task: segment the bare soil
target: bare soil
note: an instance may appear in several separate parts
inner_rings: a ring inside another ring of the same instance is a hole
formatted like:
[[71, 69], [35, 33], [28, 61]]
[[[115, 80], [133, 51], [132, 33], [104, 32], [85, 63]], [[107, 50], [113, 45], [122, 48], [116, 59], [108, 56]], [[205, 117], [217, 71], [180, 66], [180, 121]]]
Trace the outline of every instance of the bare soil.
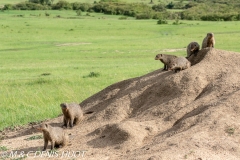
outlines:
[[[194, 160], [240, 160], [240, 91], [240, 54], [232, 52], [210, 48], [200, 50], [197, 55], [190, 56], [191, 67], [178, 73], [171, 71], [163, 71], [160, 69], [142, 76], [122, 81], [114, 84], [97, 93], [80, 103], [84, 111], [95, 111], [91, 114], [86, 114], [84, 120], [77, 126], [72, 129], [65, 129], [69, 134], [70, 140], [70, 144], [63, 148], [58, 149], [57, 152], [70, 151], [86, 151], [83, 157], [69, 159], [82, 159], [93, 160], [97, 159], [116, 160], [120, 159], [139, 160], [179, 160], [183, 159]], [[43, 146], [43, 139], [30, 140], [26, 140], [27, 138], [42, 134], [29, 125], [15, 131], [5, 131], [1, 133], [2, 139], [0, 146], [6, 146], [8, 153], [14, 150], [27, 152], [41, 150]], [[63, 117], [61, 116], [47, 122], [53, 126], [61, 126]], [[49, 158], [35, 157], [33, 155], [25, 158], [27, 159], [62, 159], [59, 157]], [[0, 155], [4, 153], [6, 151], [0, 151]], [[160, 62], [153, 61], [156, 65]], [[51, 147], [49, 142], [48, 150]]]

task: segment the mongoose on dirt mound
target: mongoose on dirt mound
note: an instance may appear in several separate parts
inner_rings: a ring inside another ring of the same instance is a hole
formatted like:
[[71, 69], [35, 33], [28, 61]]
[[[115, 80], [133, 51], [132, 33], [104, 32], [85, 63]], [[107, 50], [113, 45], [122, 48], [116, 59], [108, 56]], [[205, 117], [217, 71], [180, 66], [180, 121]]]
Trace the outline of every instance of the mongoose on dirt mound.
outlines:
[[191, 62], [190, 62], [184, 57], [179, 57], [169, 63], [169, 67], [171, 70], [175, 70], [175, 72], [179, 72], [180, 71], [188, 68], [191, 67]]
[[215, 41], [214, 34], [212, 33], [207, 33], [207, 35], [203, 40], [202, 45], [202, 49], [205, 48], [209, 47], [213, 47], [213, 49], [215, 45]]
[[53, 147], [62, 147], [66, 145], [67, 145], [68, 141], [68, 137], [67, 133], [65, 133], [63, 129], [59, 127], [53, 127], [50, 125], [46, 123], [44, 123], [40, 125], [41, 126], [36, 129], [43, 131], [41, 132], [43, 132], [44, 142], [44, 146], [43, 151], [45, 151], [47, 147], [49, 140], [51, 143], [51, 150], [55, 148]]
[[73, 125], [75, 125], [79, 123], [83, 118], [83, 112], [79, 104], [75, 103], [69, 103], [71, 104], [64, 103], [60, 104], [60, 105], [62, 109], [62, 112], [64, 116], [63, 123], [64, 121], [64, 123], [63, 127], [67, 127], [68, 125], [69, 124], [72, 129]]
[[196, 42], [192, 42], [188, 44], [190, 45], [187, 46], [187, 58], [189, 58], [192, 54], [196, 55], [198, 52], [200, 48], [200, 45]]
[[168, 64], [172, 61], [178, 57], [174, 55], [161, 54], [157, 54], [155, 58], [155, 60], [160, 60], [163, 64], [164, 62], [164, 69], [162, 70], [169, 70], [169, 68]]

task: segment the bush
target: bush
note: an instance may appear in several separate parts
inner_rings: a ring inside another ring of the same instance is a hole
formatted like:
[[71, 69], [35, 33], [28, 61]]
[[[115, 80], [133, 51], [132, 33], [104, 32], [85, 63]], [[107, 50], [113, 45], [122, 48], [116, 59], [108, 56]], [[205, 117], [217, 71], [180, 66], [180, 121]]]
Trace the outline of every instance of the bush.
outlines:
[[126, 20], [128, 18], [126, 16], [123, 16], [119, 17], [119, 20]]
[[72, 5], [68, 2], [63, 0], [60, 0], [60, 1], [53, 5], [52, 4], [52, 9], [57, 10], [63, 10], [61, 9], [70, 10], [72, 9]]
[[[105, 2], [100, 2], [102, 3], [97, 3], [92, 6], [90, 10], [94, 10], [93, 11], [107, 14], [122, 15], [135, 17], [137, 12], [139, 14], [138, 16], [139, 18], [144, 17], [140, 14], [145, 14], [147, 12], [152, 12], [152, 11], [151, 7], [145, 4], [141, 3], [133, 3], [117, 2], [113, 2], [109, 3]], [[146, 15], [145, 18], [147, 17]]]
[[157, 12], [153, 13], [153, 17], [151, 18], [156, 19], [167, 19], [171, 16], [169, 16], [169, 12], [167, 11], [163, 12]]
[[46, 4], [47, 5], [51, 5], [52, 1], [48, 0], [29, 0], [29, 2], [33, 3], [42, 4], [42, 5]]
[[28, 2], [21, 2], [23, 3], [19, 3], [17, 4], [12, 6], [12, 9], [19, 10], [46, 10], [51, 9], [47, 6], [42, 6], [44, 5]]
[[239, 14], [237, 13], [224, 13], [222, 14], [218, 13], [220, 14], [213, 14], [203, 15], [201, 18], [201, 20], [206, 21], [223, 21], [221, 20], [226, 21], [233, 21], [238, 20], [238, 18]]
[[45, 16], [50, 16], [50, 14], [46, 12], [45, 11]]
[[159, 4], [157, 5], [153, 5], [152, 8], [153, 10], [158, 12], [162, 12], [167, 10], [164, 5], [165, 4]]
[[167, 6], [166, 4], [166, 8], [171, 9], [175, 8], [174, 7], [174, 6], [173, 2], [170, 2]]
[[74, 2], [76, 3], [72, 3], [72, 9], [75, 10], [79, 10], [79, 9], [84, 12], [88, 11], [91, 7], [92, 9], [92, 4], [88, 3], [84, 3]]
[[136, 19], [151, 19], [152, 18], [151, 14], [147, 13], [143, 14], [140, 14], [136, 15]]
[[179, 24], [179, 20], [177, 18], [174, 23], [173, 21], [173, 25], [178, 25]]
[[80, 9], [76, 11], [77, 15], [77, 16], [81, 16], [82, 15], [82, 11]]
[[239, 20], [239, 14], [240, 10], [238, 7], [231, 5], [215, 3], [202, 3], [188, 9], [181, 13], [181, 19], [194, 20], [214, 21], [222, 21], [220, 20], [228, 21]]
[[157, 24], [168, 24], [167, 20], [163, 19], [159, 19], [157, 22]]
[[119, 2], [119, 0], [100, 0], [100, 2]]
[[5, 4], [7, 5], [4, 5], [3, 10], [12, 10], [13, 9], [13, 5], [9, 4]]

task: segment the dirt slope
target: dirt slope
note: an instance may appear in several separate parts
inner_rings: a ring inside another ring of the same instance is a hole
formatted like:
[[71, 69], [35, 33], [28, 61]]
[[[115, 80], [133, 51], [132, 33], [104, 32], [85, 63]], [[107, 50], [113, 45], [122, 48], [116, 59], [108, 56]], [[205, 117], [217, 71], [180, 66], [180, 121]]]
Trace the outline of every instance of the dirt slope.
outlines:
[[[73, 129], [66, 129], [70, 135], [71, 145], [57, 151], [74, 150], [87, 150], [85, 156], [77, 159], [143, 159], [156, 160], [161, 159], [166, 160], [184, 159], [203, 160], [222, 159], [235, 160], [240, 159], [240, 96], [240, 54], [221, 50], [207, 48], [200, 51], [197, 56], [191, 56], [192, 67], [178, 73], [170, 71], [165, 72], [160, 69], [143, 76], [123, 81], [112, 85], [85, 100], [80, 104], [85, 111], [94, 111], [94, 113], [85, 116], [84, 121]], [[25, 139], [34, 135], [39, 135], [32, 127], [27, 127], [16, 132], [8, 133], [8, 137], [1, 141], [1, 145], [13, 150], [22, 151], [26, 152], [40, 150], [43, 146], [43, 139], [27, 141]], [[62, 117], [57, 118], [49, 121], [50, 124], [59, 126], [62, 122]], [[153, 63], [160, 63], [153, 60]]]

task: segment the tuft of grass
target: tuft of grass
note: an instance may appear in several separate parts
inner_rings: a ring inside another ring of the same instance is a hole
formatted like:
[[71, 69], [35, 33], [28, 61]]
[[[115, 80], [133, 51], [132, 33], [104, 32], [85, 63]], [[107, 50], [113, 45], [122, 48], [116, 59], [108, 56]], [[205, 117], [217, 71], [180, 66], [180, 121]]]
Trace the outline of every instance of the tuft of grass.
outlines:
[[30, 141], [29, 140], [43, 139], [43, 135], [34, 135], [36, 136], [32, 136], [24, 140]]
[[186, 155], [188, 154], [184, 155], [184, 159], [187, 159], [188, 155]]
[[98, 77], [100, 76], [100, 73], [96, 72], [90, 72], [87, 76], [83, 76], [83, 78], [89, 78], [87, 77], [91, 78]]
[[26, 158], [27, 158], [26, 154], [25, 156], [17, 158], [11, 159], [12, 160], [22, 160]]
[[47, 76], [51, 75], [51, 73], [42, 73], [41, 76]]
[[194, 151], [190, 151], [190, 152], [184, 155], [184, 159], [185, 159], [189, 158], [187, 157], [194, 154]]
[[225, 132], [230, 136], [232, 136], [234, 134], [235, 130], [235, 128], [231, 127], [229, 127], [225, 129]]
[[9, 149], [5, 146], [0, 146], [0, 151], [7, 151]]

